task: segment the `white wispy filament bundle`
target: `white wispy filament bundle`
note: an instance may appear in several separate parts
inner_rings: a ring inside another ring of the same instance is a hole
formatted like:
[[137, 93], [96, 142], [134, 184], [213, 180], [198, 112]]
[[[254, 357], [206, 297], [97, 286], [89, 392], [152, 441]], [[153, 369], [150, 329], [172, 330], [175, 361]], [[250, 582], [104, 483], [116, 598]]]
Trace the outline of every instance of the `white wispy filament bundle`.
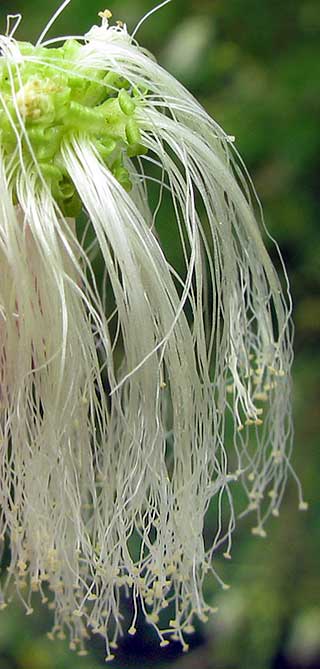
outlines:
[[[105, 636], [108, 661], [122, 630], [120, 592], [132, 598], [134, 612], [129, 631], [133, 635], [139, 608], [158, 633], [161, 646], [179, 638], [185, 650], [195, 614], [204, 620], [209, 610], [202, 593], [205, 576], [210, 570], [224, 588], [213, 562], [219, 548], [228, 559], [238, 510], [255, 513], [253, 532], [265, 537], [265, 523], [270, 514], [277, 516], [289, 471], [298, 484], [299, 508], [305, 508], [299, 481], [291, 468], [292, 428], [290, 405], [290, 370], [292, 359], [291, 303], [284, 269], [284, 290], [264, 246], [251, 198], [255, 194], [230, 138], [206, 113], [190, 93], [146, 53], [120, 22], [110, 27], [108, 11], [101, 13], [102, 22], [83, 37], [44, 41], [45, 32], [36, 46], [15, 40], [13, 32], [0, 36], [0, 490], [0, 529], [2, 545], [8, 539], [11, 556], [1, 595], [2, 608], [13, 583], [29, 614], [35, 590], [54, 611], [53, 635], [71, 635], [70, 646], [82, 655], [88, 628]], [[163, 193], [171, 207], [167, 225], [180, 245], [184, 268], [173, 267], [162, 249], [156, 222]], [[148, 190], [159, 186], [159, 199], [152, 208], [148, 203]], [[170, 605], [173, 611], [170, 624], [162, 611]]]

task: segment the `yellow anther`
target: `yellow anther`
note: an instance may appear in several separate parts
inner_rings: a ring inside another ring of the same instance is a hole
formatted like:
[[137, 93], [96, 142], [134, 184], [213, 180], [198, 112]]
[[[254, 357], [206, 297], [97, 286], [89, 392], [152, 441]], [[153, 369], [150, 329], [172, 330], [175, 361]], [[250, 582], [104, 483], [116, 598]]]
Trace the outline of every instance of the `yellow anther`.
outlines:
[[26, 562], [22, 561], [24, 560], [19, 560], [17, 563], [17, 564], [19, 571], [24, 572], [26, 570], [27, 566]]
[[178, 621], [175, 619], [171, 619], [169, 622], [169, 626], [173, 628], [178, 628], [179, 626], [179, 621]]
[[276, 450], [272, 451], [272, 455], [274, 458], [276, 462], [280, 462], [283, 456], [283, 455], [282, 451], [278, 449], [279, 450]]
[[267, 393], [270, 389], [271, 390], [277, 387], [277, 383], [276, 382], [272, 382], [264, 385], [264, 389]]
[[271, 374], [275, 375], [276, 376], [281, 377], [285, 376], [285, 374], [284, 370], [278, 370], [270, 366], [268, 368]]
[[128, 630], [128, 634], [133, 636], [134, 635], [135, 635], [137, 630], [136, 629], [134, 626], [131, 626]]
[[108, 9], [103, 10], [105, 11], [100, 11], [98, 14], [99, 17], [103, 19], [108, 20], [111, 18], [112, 18], [112, 12]]
[[188, 634], [191, 634], [195, 632], [195, 629], [193, 625], [189, 624], [187, 624], [184, 628], [184, 630], [183, 631]]
[[101, 634], [99, 633], [103, 634], [104, 631], [102, 627], [101, 629], [101, 633], [100, 631], [100, 627], [96, 624], [92, 627], [92, 633], [95, 634]]
[[302, 500], [299, 504], [299, 510], [305, 511], [308, 510], [309, 506], [307, 502], [303, 501]]
[[259, 537], [264, 538], [266, 537], [266, 533], [264, 529], [262, 527], [258, 526], [257, 527], [253, 527], [251, 530], [252, 534], [256, 536], [261, 536]]
[[166, 573], [167, 575], [171, 575], [175, 573], [177, 570], [176, 565], [175, 565], [172, 563], [168, 565], [166, 569]]
[[156, 565], [152, 565], [150, 568], [150, 570], [153, 574], [158, 576], [159, 574], [160, 576], [160, 570], [158, 566]]
[[156, 624], [159, 620], [159, 615], [155, 612], [153, 612], [148, 615], [148, 621], [149, 621]]

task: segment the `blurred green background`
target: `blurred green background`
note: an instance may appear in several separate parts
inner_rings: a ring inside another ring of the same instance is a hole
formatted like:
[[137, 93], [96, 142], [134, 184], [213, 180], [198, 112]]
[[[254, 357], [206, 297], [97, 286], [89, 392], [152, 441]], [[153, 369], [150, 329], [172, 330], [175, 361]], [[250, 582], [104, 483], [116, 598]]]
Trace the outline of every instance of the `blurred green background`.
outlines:
[[[279, 519], [270, 522], [267, 540], [251, 537], [246, 521], [236, 530], [232, 563], [221, 567], [232, 588], [221, 595], [214, 583], [208, 586], [208, 595], [213, 605], [219, 605], [219, 612], [190, 639], [190, 654], [181, 655], [179, 647], [160, 650], [155, 640], [144, 627], [134, 640], [124, 640], [113, 666], [122, 669], [145, 666], [210, 669], [320, 669], [320, 501], [318, 475], [320, 469], [319, 410], [320, 388], [320, 352], [318, 346], [320, 334], [320, 236], [318, 230], [320, 147], [320, 0], [173, 0], [170, 4], [145, 21], [137, 36], [141, 43], [155, 53], [159, 61], [189, 88], [224, 129], [236, 137], [236, 144], [248, 167], [263, 204], [268, 229], [280, 244], [288, 270], [293, 294], [295, 327], [294, 406], [296, 428], [294, 465], [303, 484], [310, 510], [305, 514], [298, 513], [295, 485], [290, 481]], [[64, 641], [52, 642], [45, 636], [50, 627], [49, 614], [44, 610], [27, 618], [17, 604], [13, 604], [0, 614], [0, 669], [96, 669], [104, 664], [103, 643], [95, 637], [90, 643], [88, 657], [73, 656]], [[142, 15], [157, 3], [150, 0], [73, 0], [50, 34], [82, 34], [95, 22], [104, 1], [116, 19], [125, 20], [131, 32]], [[0, 32], [5, 31], [7, 13], [21, 12], [24, 16], [17, 38], [33, 41], [58, 5], [57, 0], [2, 0], [0, 8]]]

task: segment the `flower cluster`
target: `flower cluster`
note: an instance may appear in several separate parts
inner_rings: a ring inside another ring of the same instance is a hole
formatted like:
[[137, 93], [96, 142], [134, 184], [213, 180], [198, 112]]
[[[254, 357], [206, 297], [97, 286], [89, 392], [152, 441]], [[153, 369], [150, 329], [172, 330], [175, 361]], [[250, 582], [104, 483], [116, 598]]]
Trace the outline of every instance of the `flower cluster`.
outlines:
[[[185, 650], [195, 614], [205, 621], [209, 608], [203, 599], [203, 581], [210, 571], [225, 589], [212, 561], [218, 549], [229, 559], [232, 535], [238, 513], [235, 494], [244, 513], [255, 513], [254, 533], [265, 537], [265, 523], [270, 514], [278, 515], [288, 472], [297, 480], [301, 508], [305, 508], [299, 482], [291, 467], [292, 429], [290, 406], [290, 369], [292, 361], [291, 305], [286, 276], [284, 290], [266, 251], [252, 200], [256, 195], [231, 139], [207, 114], [194, 98], [139, 46], [123, 24], [109, 25], [109, 13], [103, 12], [101, 26], [95, 26], [81, 39], [69, 38], [33, 45], [16, 41], [13, 34], [0, 37], [0, 476], [0, 541], [9, 540], [11, 559], [1, 596], [1, 607], [12, 581], [29, 614], [35, 590], [55, 613], [52, 637], [70, 635], [70, 647], [83, 654], [88, 628], [105, 636], [108, 660], [122, 630], [121, 593], [131, 597], [134, 611], [129, 633], [134, 634], [138, 610], [142, 610], [164, 645], [177, 638]], [[173, 266], [171, 250], [161, 248], [156, 216], [165, 202], [168, 236], [180, 251], [180, 267]], [[173, 613], [169, 624], [162, 610], [168, 607]]]

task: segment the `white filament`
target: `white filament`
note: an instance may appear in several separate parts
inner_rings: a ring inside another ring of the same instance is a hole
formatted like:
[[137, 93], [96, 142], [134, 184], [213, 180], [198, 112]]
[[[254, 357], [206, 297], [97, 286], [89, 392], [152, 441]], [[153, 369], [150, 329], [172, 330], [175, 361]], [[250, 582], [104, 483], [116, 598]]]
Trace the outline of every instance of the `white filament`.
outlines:
[[59, 16], [63, 13], [64, 9], [70, 4], [71, 0], [64, 0], [50, 19], [38, 39], [36, 43], [37, 46], [43, 43], [44, 39], [44, 38], [48, 33], [51, 28], [54, 24]]
[[172, 0], [165, 0], [159, 4], [146, 13], [140, 20], [132, 33], [132, 39], [134, 39], [137, 33], [141, 26], [150, 16], [169, 3]]

